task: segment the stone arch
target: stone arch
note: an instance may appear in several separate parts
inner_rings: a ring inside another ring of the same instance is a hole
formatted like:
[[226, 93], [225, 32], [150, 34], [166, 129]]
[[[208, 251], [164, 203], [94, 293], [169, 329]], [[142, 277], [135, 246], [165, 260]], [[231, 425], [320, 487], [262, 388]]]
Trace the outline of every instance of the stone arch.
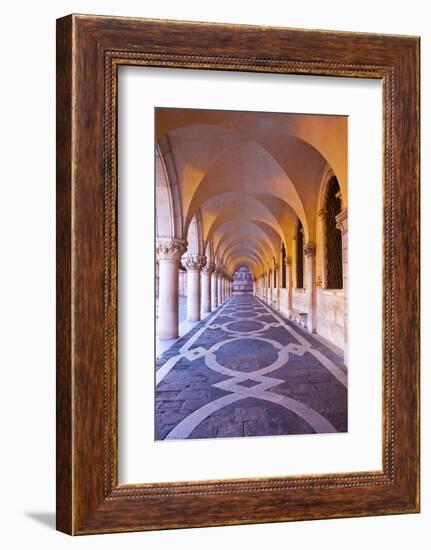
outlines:
[[203, 255], [204, 253], [205, 247], [203, 235], [202, 218], [201, 211], [197, 210], [190, 223], [188, 226], [186, 237], [187, 243], [187, 250], [186, 254], [199, 255]]
[[204, 253], [207, 258], [208, 263], [213, 264], [215, 263], [214, 247], [212, 238], [208, 239], [205, 239], [204, 244]]
[[[338, 179], [331, 167], [328, 164], [323, 172], [320, 185], [318, 203], [318, 208], [316, 216], [317, 224], [317, 240], [322, 244], [317, 248], [316, 259], [316, 263], [317, 269], [320, 275], [320, 284], [323, 289], [331, 288], [331, 282], [328, 283], [327, 268], [328, 256], [327, 258], [328, 238], [327, 200], [328, 192], [331, 181], [335, 178], [338, 182], [339, 196], [340, 200], [339, 211], [346, 205]], [[339, 252], [341, 256], [341, 235], [337, 236], [340, 248]]]
[[[258, 133], [262, 134], [269, 129], [273, 132], [288, 135], [301, 140], [315, 148], [327, 161], [334, 169], [344, 196], [347, 200], [347, 141], [340, 140], [347, 132], [347, 117], [342, 116], [286, 113], [283, 117], [278, 113], [224, 111], [214, 110], [157, 108], [157, 114], [158, 118], [157, 131], [158, 136], [169, 133], [173, 133], [193, 125], [211, 127], [231, 133], [234, 127], [236, 132], [244, 137], [255, 137]], [[322, 132], [322, 126], [326, 130]], [[265, 143], [265, 147], [269, 146]]]
[[155, 179], [156, 191], [155, 195], [156, 219], [156, 237], [164, 239], [169, 238], [183, 239], [183, 222], [180, 193], [176, 173], [175, 167], [169, 147], [169, 138], [165, 136], [162, 143], [163, 147], [158, 143], [155, 148]]
[[[193, 195], [189, 201], [189, 206], [184, 215], [187, 224], [196, 210], [212, 197], [233, 191], [233, 183], [244, 194], [252, 196], [266, 195], [271, 194], [287, 204], [301, 220], [305, 231], [308, 236], [308, 222], [303, 205], [294, 185], [282, 166], [274, 159], [266, 149], [253, 140], [241, 140], [225, 150], [214, 162], [200, 180], [194, 190]], [[258, 173], [264, 171], [264, 176]]]

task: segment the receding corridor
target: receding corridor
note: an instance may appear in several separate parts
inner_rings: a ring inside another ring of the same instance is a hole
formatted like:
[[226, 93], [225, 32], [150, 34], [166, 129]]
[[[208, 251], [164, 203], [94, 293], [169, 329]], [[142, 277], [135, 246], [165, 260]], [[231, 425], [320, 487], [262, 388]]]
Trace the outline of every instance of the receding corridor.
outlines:
[[260, 299], [250, 294], [237, 294], [230, 298], [173, 345], [156, 362], [156, 439], [177, 439], [343, 432], [347, 431], [347, 371], [339, 352], [272, 309]]
[[345, 116], [171, 108], [159, 106], [156, 110], [155, 180], [156, 216], [155, 224], [156, 368], [155, 439], [175, 439], [342, 432], [347, 431], [347, 370], [349, 366], [347, 129], [349, 119]]

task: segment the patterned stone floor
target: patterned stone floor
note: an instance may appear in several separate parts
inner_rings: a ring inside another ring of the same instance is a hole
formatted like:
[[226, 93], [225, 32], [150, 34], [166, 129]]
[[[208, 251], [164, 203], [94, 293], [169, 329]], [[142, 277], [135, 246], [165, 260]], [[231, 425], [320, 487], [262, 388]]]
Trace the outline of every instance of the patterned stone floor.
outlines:
[[156, 362], [156, 440], [171, 439], [233, 437], [342, 432], [347, 431], [347, 370], [339, 356], [322, 342], [283, 317], [252, 295], [240, 295], [232, 298], [167, 350]]

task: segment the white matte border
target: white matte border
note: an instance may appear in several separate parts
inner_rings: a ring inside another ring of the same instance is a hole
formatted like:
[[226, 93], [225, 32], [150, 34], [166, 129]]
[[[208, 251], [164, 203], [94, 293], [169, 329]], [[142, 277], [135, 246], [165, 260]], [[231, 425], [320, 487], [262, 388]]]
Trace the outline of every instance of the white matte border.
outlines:
[[[382, 468], [382, 172], [382, 93], [380, 80], [360, 79], [135, 67], [119, 68], [119, 333], [119, 483], [138, 483], [279, 476], [378, 470]], [[349, 432], [345, 434], [326, 434], [175, 441], [154, 441], [154, 145], [154, 106], [349, 115], [349, 357]]]

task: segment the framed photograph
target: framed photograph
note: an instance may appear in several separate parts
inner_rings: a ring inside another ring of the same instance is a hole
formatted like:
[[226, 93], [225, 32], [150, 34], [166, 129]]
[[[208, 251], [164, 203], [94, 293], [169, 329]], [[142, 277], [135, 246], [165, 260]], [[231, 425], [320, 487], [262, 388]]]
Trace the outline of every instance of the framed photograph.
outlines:
[[57, 528], [70, 535], [419, 512], [419, 37], [75, 15], [57, 20]]

